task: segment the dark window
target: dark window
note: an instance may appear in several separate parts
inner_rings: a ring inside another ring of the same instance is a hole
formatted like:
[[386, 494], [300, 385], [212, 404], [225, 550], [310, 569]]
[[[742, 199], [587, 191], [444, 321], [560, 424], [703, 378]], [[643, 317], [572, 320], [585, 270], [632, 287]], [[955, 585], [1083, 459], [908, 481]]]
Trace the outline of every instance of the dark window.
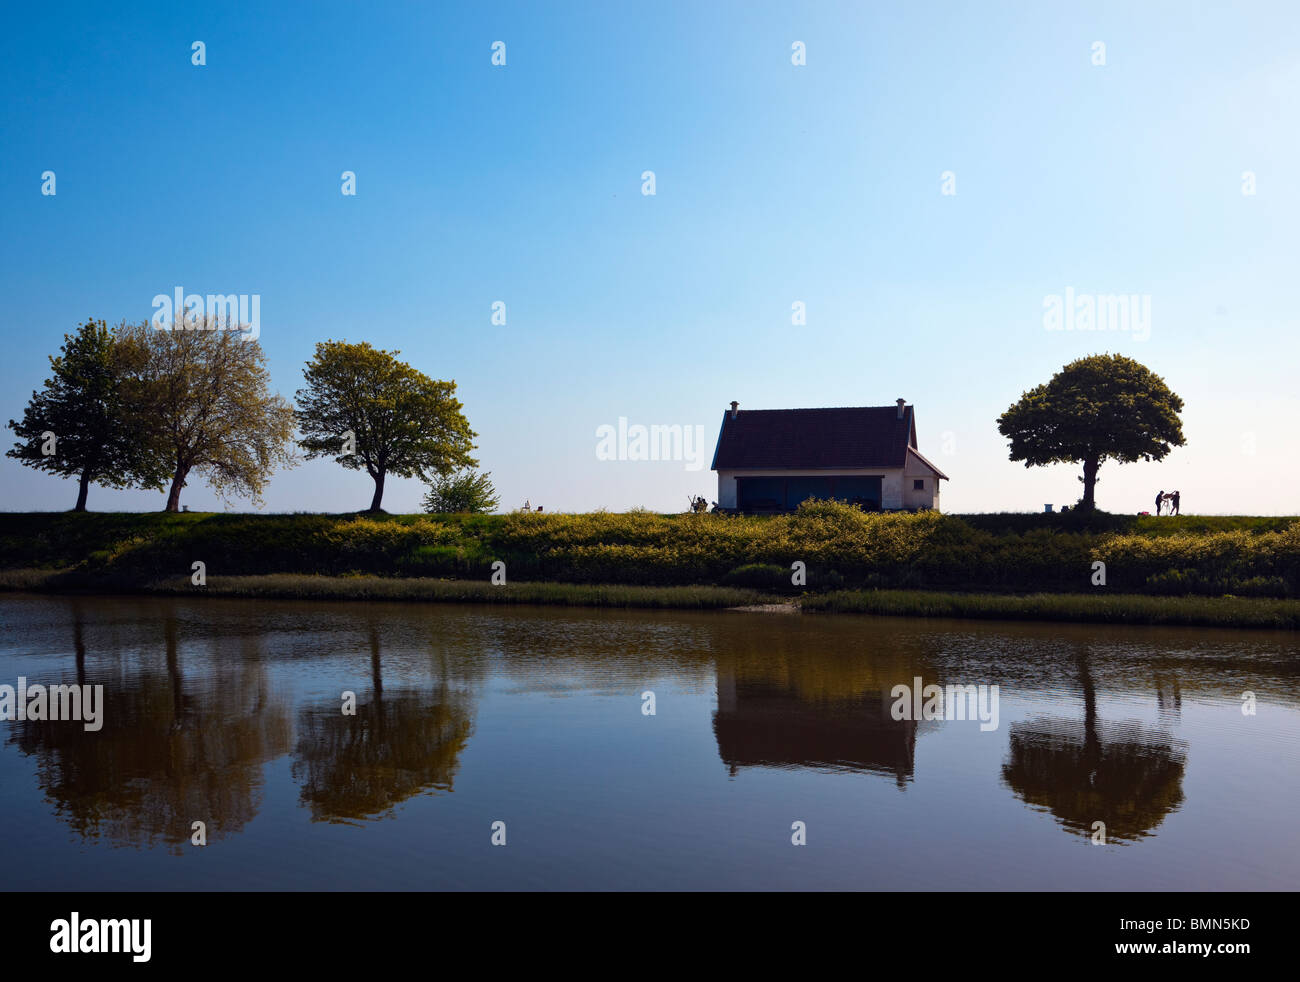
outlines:
[[914, 490], [924, 490], [924, 486], [925, 484], [924, 479], [914, 479]]

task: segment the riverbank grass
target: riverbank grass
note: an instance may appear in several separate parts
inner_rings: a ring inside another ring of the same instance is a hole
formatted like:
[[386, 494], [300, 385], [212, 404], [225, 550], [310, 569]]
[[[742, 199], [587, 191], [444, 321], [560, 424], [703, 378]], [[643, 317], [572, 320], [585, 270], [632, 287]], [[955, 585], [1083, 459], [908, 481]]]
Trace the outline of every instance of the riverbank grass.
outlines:
[[171, 596], [204, 596], [301, 600], [517, 604], [588, 607], [699, 610], [741, 609], [760, 612], [961, 618], [1290, 630], [1300, 629], [1300, 600], [1237, 597], [1157, 597], [1137, 594], [1073, 593], [997, 594], [885, 589], [841, 590], [786, 598], [765, 591], [722, 586], [656, 586], [530, 582], [496, 585], [483, 581], [365, 576], [331, 576], [284, 574], [210, 577], [202, 588], [181, 577], [136, 585], [92, 583], [76, 572], [23, 569], [0, 571], [0, 590], [52, 592], [137, 593]]
[[865, 590], [861, 591], [839, 591], [805, 597], [799, 602], [803, 611], [881, 615], [1126, 624], [1194, 626], [1259, 629], [1300, 629], [1300, 600], [1240, 597], [1160, 597], [1136, 594], [1103, 594], [1038, 593], [1026, 595], [961, 593], [896, 590]]
[[330, 601], [401, 601], [443, 603], [479, 603], [689, 609], [718, 609], [767, 603], [771, 598], [761, 591], [708, 585], [656, 587], [614, 584], [581, 584], [546, 582], [527, 582], [496, 585], [484, 581], [368, 576], [329, 576], [298, 574], [275, 574], [208, 577], [205, 586], [195, 586], [185, 576], [142, 584], [93, 582], [75, 571], [23, 570], [0, 570], [0, 590], [49, 592], [138, 593], [173, 596], [207, 596]]

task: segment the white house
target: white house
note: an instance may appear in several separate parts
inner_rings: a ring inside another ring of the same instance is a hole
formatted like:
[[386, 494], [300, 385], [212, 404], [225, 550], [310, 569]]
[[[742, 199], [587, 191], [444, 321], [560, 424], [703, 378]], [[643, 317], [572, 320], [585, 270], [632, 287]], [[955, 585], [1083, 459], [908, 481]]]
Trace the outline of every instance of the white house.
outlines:
[[913, 407], [898, 398], [896, 406], [741, 411], [736, 401], [724, 415], [711, 468], [718, 474], [718, 508], [748, 512], [787, 512], [807, 498], [835, 499], [855, 503], [872, 510], [939, 509], [939, 481], [949, 478], [918, 451]]

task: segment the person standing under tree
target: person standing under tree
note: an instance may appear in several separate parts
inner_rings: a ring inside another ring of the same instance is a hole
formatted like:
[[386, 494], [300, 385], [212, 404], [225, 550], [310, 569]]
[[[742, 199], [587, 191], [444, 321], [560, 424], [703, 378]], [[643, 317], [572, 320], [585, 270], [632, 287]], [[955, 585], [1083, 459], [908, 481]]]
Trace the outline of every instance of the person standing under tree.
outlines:
[[1164, 498], [1164, 492], [1162, 490], [1158, 492], [1155, 500], [1156, 514], [1160, 516]]

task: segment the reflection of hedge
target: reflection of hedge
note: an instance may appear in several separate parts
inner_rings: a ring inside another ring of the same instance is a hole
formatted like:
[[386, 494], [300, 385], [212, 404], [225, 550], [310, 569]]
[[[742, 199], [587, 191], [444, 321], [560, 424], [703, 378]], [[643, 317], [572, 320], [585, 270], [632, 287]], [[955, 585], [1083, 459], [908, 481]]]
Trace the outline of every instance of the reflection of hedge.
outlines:
[[1190, 531], [1197, 519], [1103, 516], [1095, 523], [1065, 522], [1053, 516], [972, 517], [971, 521], [935, 513], [873, 515], [842, 504], [814, 502], [789, 515], [754, 517], [703, 515], [521, 513], [495, 516], [400, 516], [85, 514], [0, 515], [0, 567], [68, 567], [140, 577], [187, 575], [192, 561], [205, 561], [209, 575], [284, 572], [487, 578], [493, 560], [506, 561], [510, 579], [652, 584], [719, 583], [740, 566], [779, 566], [787, 583], [791, 562], [806, 563], [809, 590], [833, 585], [994, 590], [1090, 590], [1094, 560], [1106, 563], [1106, 590], [1130, 592], [1295, 596], [1300, 593], [1300, 522], [1220, 519], [1209, 529]]

